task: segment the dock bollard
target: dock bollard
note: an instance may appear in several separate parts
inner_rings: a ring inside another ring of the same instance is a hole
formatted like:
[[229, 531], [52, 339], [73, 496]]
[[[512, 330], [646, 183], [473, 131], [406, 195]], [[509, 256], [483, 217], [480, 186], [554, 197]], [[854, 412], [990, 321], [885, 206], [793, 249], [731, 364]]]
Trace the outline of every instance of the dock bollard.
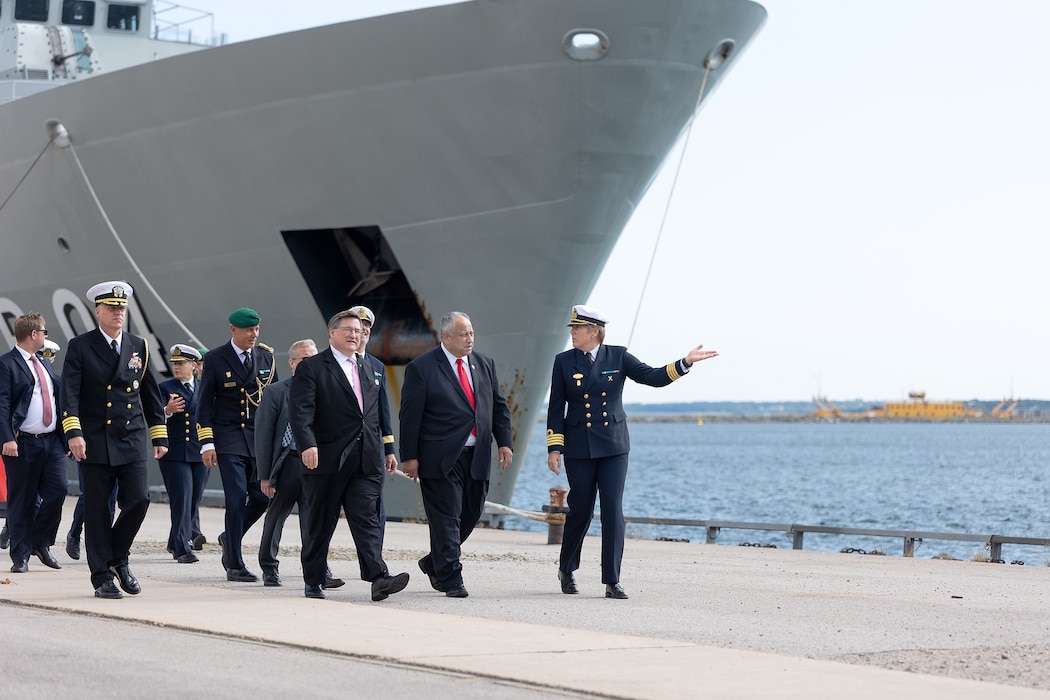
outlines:
[[546, 519], [548, 526], [548, 539], [547, 544], [562, 544], [566, 514], [570, 509], [566, 507], [567, 489], [562, 487], [551, 487], [550, 492], [550, 505], [544, 505], [541, 510], [547, 514]]

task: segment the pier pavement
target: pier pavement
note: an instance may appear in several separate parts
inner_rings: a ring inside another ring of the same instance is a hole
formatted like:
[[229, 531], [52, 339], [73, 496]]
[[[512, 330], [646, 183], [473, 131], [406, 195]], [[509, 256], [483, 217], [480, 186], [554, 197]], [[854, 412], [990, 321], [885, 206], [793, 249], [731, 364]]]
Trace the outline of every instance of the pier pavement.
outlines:
[[[587, 540], [578, 596], [561, 595], [556, 577], [557, 547], [535, 532], [477, 529], [464, 548], [464, 578], [471, 597], [452, 600], [432, 590], [415, 564], [428, 548], [425, 524], [388, 523], [385, 555], [392, 572], [411, 572], [409, 588], [381, 603], [371, 603], [368, 584], [359, 580], [351, 538], [344, 521], [334, 537], [330, 568], [348, 583], [319, 601], [303, 598], [297, 516], [289, 517], [282, 544], [282, 588], [226, 582], [215, 539], [224, 526], [222, 509], [202, 508], [202, 526], [209, 540], [198, 564], [177, 564], [164, 549], [168, 525], [167, 504], [152, 504], [130, 560], [143, 593], [113, 601], [93, 598], [85, 560], [71, 561], [59, 543], [52, 550], [64, 568], [52, 571], [32, 557], [28, 574], [1, 573], [0, 616], [5, 663], [0, 673], [0, 697], [54, 691], [57, 673], [63, 693], [77, 698], [118, 695], [104, 679], [117, 679], [121, 694], [147, 689], [153, 697], [224, 697], [231, 678], [245, 693], [303, 689], [318, 697], [400, 697], [424, 691], [436, 696], [503, 698], [600, 697], [665, 700], [680, 698], [1008, 698], [1050, 697], [1050, 572], [1041, 549], [1023, 566], [628, 539], [621, 580], [631, 599], [605, 600], [597, 561], [599, 541]], [[246, 536], [246, 561], [253, 572], [261, 522]], [[170, 659], [182, 673], [175, 683], [162, 668]], [[68, 498], [62, 533], [74, 502]]]

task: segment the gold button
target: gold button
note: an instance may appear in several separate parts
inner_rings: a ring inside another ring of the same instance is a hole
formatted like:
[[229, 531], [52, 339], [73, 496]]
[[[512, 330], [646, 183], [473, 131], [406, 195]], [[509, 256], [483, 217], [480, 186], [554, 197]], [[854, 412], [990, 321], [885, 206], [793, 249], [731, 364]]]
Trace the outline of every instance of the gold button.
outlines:
[[243, 423], [239, 426], [242, 428], [246, 427], [244, 423]]
[[607, 417], [608, 416], [607, 412], [603, 412], [603, 417]]
[[127, 393], [131, 393], [132, 389], [131, 387], [127, 387], [126, 390]]
[[107, 408], [112, 407], [112, 403], [111, 402], [107, 402]]
[[240, 414], [243, 418], [245, 416], [245, 412], [240, 412]]
[[241, 393], [245, 393], [245, 390], [242, 386], [240, 390]]
[[591, 407], [589, 402], [584, 405], [586, 406], [584, 407], [589, 409]]
[[189, 442], [191, 438], [187, 437], [185, 439], [186, 442]]
[[242, 400], [240, 401], [241, 405], [243, 405], [247, 402], [244, 400]]
[[110, 390], [112, 390], [112, 385], [107, 385], [107, 391]]
[[113, 422], [111, 420], [107, 420], [106, 423], [108, 425], [109, 425]]
[[607, 422], [605, 422], [604, 425], [606, 427], [610, 424]]
[[586, 425], [587, 428], [591, 427], [591, 423], [589, 421]]
[[590, 395], [585, 393], [583, 397], [584, 399], [588, 399]]
[[591, 418], [591, 414], [589, 413], [588, 413], [584, 416], [587, 418]]
[[607, 393], [606, 392], [602, 392], [602, 397], [607, 396]]
[[128, 403], [130, 404], [127, 404], [127, 408], [130, 409], [132, 409], [132, 404]]

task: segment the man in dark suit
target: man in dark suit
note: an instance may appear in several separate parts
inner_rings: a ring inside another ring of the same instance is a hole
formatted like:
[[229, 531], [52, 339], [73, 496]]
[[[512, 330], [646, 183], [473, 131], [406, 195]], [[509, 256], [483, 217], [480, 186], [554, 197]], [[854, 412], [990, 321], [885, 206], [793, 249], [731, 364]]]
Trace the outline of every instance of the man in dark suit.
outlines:
[[195, 428], [199, 394], [194, 374], [202, 354], [192, 346], [176, 344], [169, 349], [169, 358], [175, 377], [160, 383], [161, 398], [167, 400], [165, 410], [169, 440], [169, 452], [158, 462], [168, 497], [171, 515], [171, 525], [167, 548], [178, 563], [195, 563], [200, 560], [193, 552], [191, 525], [194, 508], [202, 494], [209, 471], [203, 464]]
[[64, 446], [61, 431], [57, 430], [60, 383], [49, 362], [42, 360], [36, 353], [44, 349], [47, 331], [43, 317], [36, 312], [19, 316], [15, 322], [15, 347], [0, 358], [0, 441], [7, 471], [8, 502], [7, 519], [12, 573], [27, 572], [30, 553], [37, 556], [47, 567], [58, 569], [62, 567], [50, 553], [49, 547], [56, 537], [66, 490]]
[[462, 312], [450, 312], [441, 321], [441, 345], [406, 365], [400, 413], [402, 468], [406, 475], [420, 482], [424, 507], [429, 524], [431, 552], [419, 561], [420, 569], [428, 575], [433, 588], [451, 597], [467, 597], [468, 593], [463, 583], [460, 549], [483, 514], [491, 466], [491, 443], [495, 438], [501, 468], [506, 470], [513, 460], [511, 418], [507, 403], [501, 392], [492, 359], [473, 351], [474, 333], [470, 319]]
[[[71, 454], [83, 466], [85, 506], [85, 548], [96, 598], [122, 598], [122, 594], [112, 582], [115, 574], [124, 593], [139, 594], [141, 587], [128, 566], [129, 552], [149, 505], [145, 448], [147, 435], [152, 440], [154, 457], [159, 460], [167, 451], [167, 430], [164, 419], [164, 406], [151, 367], [151, 353], [146, 340], [123, 331], [128, 302], [134, 291], [126, 282], [107, 282], [91, 287], [86, 296], [94, 304], [99, 327], [71, 340], [68, 346], [61, 381], [62, 424]], [[115, 483], [118, 490], [119, 516], [111, 521], [108, 502]]]
[[[371, 366], [375, 378], [381, 382], [379, 419], [385, 456], [385, 465], [387, 473], [393, 474], [397, 468], [396, 450], [389, 404], [385, 388], [385, 366], [383, 362], [367, 352], [367, 346], [376, 318], [373, 312], [367, 307], [359, 305], [350, 308], [349, 311], [356, 314], [361, 322], [362, 330], [359, 352]], [[383, 497], [381, 491], [378, 508], [381, 531], [385, 532], [386, 517]]]
[[222, 563], [229, 581], [254, 582], [259, 578], [246, 568], [242, 554], [242, 540], [245, 533], [266, 511], [268, 500], [260, 489], [255, 458], [255, 413], [265, 389], [278, 378], [272, 348], [258, 343], [260, 317], [253, 309], [239, 308], [229, 315], [231, 341], [207, 352], [202, 376], [198, 412], [198, 433], [204, 465], [209, 468], [219, 467], [225, 498], [225, 531], [218, 538], [222, 551]]
[[626, 378], [651, 387], [664, 387], [685, 375], [695, 363], [718, 356], [716, 352], [703, 350], [701, 345], [689, 351], [685, 357], [660, 367], [651, 367], [631, 355], [624, 346], [604, 345], [606, 316], [597, 310], [583, 305], [573, 306], [569, 324], [573, 348], [557, 355], [554, 362], [547, 421], [548, 468], [559, 475], [561, 453], [565, 456], [566, 475], [569, 485], [567, 518], [561, 550], [558, 574], [563, 594], [579, 593], [573, 574], [579, 567], [583, 543], [591, 521], [597, 494], [601, 499], [602, 547], [601, 553], [602, 582], [606, 584], [606, 598], [627, 599], [628, 595], [619, 583], [625, 531], [622, 503], [630, 444], [622, 394]]
[[[284, 524], [294, 506], [298, 505], [301, 538], [304, 544], [307, 540], [308, 503], [302, 492], [302, 462], [291, 430], [288, 406], [291, 378], [272, 384], [262, 398], [256, 416], [256, 462], [259, 469], [260, 489], [271, 500], [265, 516], [259, 552], [259, 563], [263, 573], [264, 587], [282, 586], [277, 556]], [[303, 359], [317, 355], [316, 343], [311, 339], [298, 340], [290, 346], [288, 361], [293, 377], [297, 366]], [[332, 576], [326, 567], [325, 580], [321, 587], [326, 590], [337, 588], [345, 584], [343, 580]]]
[[307, 533], [301, 554], [306, 597], [323, 598], [327, 553], [341, 507], [344, 511], [355, 542], [362, 580], [371, 581], [372, 601], [380, 601], [404, 589], [410, 578], [406, 572], [392, 577], [382, 556], [383, 539], [378, 516], [378, 501], [384, 481], [384, 461], [379, 416], [379, 399], [382, 383], [357, 352], [361, 334], [361, 324], [358, 315], [348, 310], [335, 314], [329, 322], [329, 348], [316, 356], [304, 359], [298, 366], [291, 385], [290, 400], [291, 427], [305, 470], [302, 475], [302, 487], [308, 506]]

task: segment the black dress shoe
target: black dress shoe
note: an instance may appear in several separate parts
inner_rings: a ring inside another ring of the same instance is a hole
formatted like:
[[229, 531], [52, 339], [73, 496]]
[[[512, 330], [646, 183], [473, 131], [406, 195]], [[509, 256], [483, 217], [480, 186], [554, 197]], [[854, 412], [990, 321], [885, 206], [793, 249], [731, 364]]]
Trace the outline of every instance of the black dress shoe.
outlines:
[[325, 599], [326, 597], [320, 585], [312, 585], [306, 584], [304, 592], [306, 598]]
[[258, 576], [244, 568], [238, 569], [229, 569], [227, 572], [227, 581], [253, 583], [259, 580]]
[[14, 573], [28, 573], [28, 562], [25, 560], [21, 560], [19, 561], [14, 561], [11, 567], [10, 571]]
[[8, 527], [5, 520], [5, 524], [0, 532], [0, 549], [7, 549], [9, 545], [10, 540]]
[[444, 594], [448, 597], [457, 598], [463, 598], [468, 597], [469, 593], [462, 583], [456, 584], [446, 590]]
[[344, 579], [327, 576], [321, 587], [326, 590], [342, 587], [345, 583]]
[[192, 549], [196, 551], [200, 551], [203, 549], [203, 545], [208, 542], [203, 534], [199, 534], [192, 539], [191, 543]]
[[558, 577], [561, 584], [561, 590], [563, 594], [579, 594], [579, 589], [572, 573], [567, 573], [560, 570], [558, 572]]
[[394, 576], [383, 576], [373, 581], [371, 588], [371, 596], [373, 601], [380, 601], [385, 599], [392, 595], [404, 590], [408, 583], [410, 578], [408, 573], [401, 573]]
[[67, 555], [74, 560], [79, 560], [81, 553], [81, 546], [79, 537], [74, 538], [71, 533], [67, 534], [65, 547]]
[[222, 551], [221, 552], [221, 563], [224, 569], [228, 570], [229, 566], [227, 554], [226, 549], [226, 542], [225, 533], [220, 533], [217, 539]]
[[606, 598], [621, 599], [628, 599], [629, 596], [619, 583], [614, 583], [612, 584], [606, 584], [606, 591], [605, 596]]
[[282, 587], [282, 582], [278, 573], [269, 573], [263, 572], [263, 585], [266, 587]]
[[137, 595], [142, 591], [138, 581], [130, 571], [128, 564], [120, 564], [108, 567], [115, 574], [119, 582], [120, 588], [125, 592], [132, 595]]
[[54, 569], [60, 569], [62, 568], [59, 562], [51, 554], [48, 547], [39, 547], [33, 549], [33, 555], [38, 557], [44, 565]]
[[199, 562], [199, 558], [191, 552], [187, 552], [186, 554], [181, 555], [176, 558], [176, 561], [181, 564], [186, 564], [195, 563]]
[[433, 569], [432, 561], [430, 560], [429, 555], [422, 558], [418, 561], [418, 565], [421, 571], [428, 576], [431, 585], [433, 589], [440, 592], [444, 592], [444, 588], [440, 584]]
[[111, 579], [107, 581], [95, 589], [94, 597], [108, 599], [120, 599], [124, 596]]

